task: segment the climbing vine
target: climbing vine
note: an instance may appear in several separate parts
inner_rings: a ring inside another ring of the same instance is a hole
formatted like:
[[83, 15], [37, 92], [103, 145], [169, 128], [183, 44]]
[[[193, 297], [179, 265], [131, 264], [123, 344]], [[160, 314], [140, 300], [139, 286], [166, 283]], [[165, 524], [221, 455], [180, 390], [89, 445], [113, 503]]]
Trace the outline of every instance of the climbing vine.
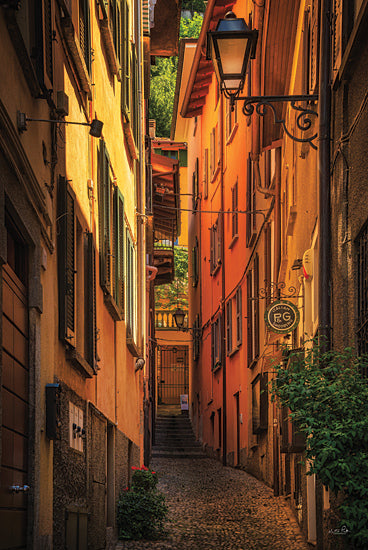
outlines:
[[282, 405], [290, 408], [290, 416], [300, 431], [307, 435], [306, 457], [310, 462], [309, 475], [316, 474], [325, 486], [343, 497], [339, 510], [341, 518], [341, 526], [346, 526], [348, 536], [352, 545], [356, 548], [368, 548], [368, 379], [361, 376], [368, 371], [368, 358], [357, 357], [352, 348], [347, 348], [342, 351], [325, 351], [314, 340], [309, 348], [301, 350], [293, 350], [288, 354], [287, 367], [284, 362], [275, 367], [276, 375], [269, 385], [273, 401], [277, 398]]

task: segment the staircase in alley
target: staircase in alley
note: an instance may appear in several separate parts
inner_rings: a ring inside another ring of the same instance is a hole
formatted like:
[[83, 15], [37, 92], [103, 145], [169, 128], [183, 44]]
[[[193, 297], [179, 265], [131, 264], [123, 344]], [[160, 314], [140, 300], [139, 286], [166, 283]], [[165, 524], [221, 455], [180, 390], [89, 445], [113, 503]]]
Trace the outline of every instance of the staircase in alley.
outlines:
[[206, 456], [202, 449], [201, 445], [196, 441], [188, 415], [183, 412], [178, 407], [170, 407], [160, 408], [159, 406], [158, 414], [156, 418], [156, 424], [155, 443], [152, 449], [152, 458], [205, 458]]

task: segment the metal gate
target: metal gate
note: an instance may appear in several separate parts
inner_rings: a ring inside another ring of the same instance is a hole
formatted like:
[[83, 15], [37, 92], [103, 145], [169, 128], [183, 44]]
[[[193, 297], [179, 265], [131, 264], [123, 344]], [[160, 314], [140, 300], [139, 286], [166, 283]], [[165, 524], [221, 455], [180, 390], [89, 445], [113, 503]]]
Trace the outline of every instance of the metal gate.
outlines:
[[157, 363], [158, 389], [158, 404], [180, 404], [180, 394], [188, 394], [189, 388], [188, 346], [157, 346]]

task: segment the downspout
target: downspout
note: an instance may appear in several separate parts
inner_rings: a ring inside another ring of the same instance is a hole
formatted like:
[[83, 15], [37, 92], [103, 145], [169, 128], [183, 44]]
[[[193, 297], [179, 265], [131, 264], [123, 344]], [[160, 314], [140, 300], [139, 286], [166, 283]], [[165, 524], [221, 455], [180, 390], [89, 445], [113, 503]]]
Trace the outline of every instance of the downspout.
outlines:
[[321, 0], [320, 59], [319, 84], [319, 325], [318, 334], [324, 338], [327, 349], [330, 347], [331, 327], [330, 302], [330, 125], [331, 103], [330, 68], [330, 0]]
[[220, 170], [221, 202], [221, 222], [220, 226], [221, 232], [221, 255], [222, 259], [221, 272], [221, 321], [220, 325], [221, 331], [220, 337], [221, 345], [221, 359], [223, 382], [223, 465], [226, 466], [227, 462], [227, 384], [226, 361], [225, 314], [225, 305], [226, 289], [225, 284], [226, 280], [225, 273], [225, 247], [224, 214], [224, 165], [223, 160], [224, 150], [223, 129], [224, 97], [221, 93], [220, 98], [219, 112], [220, 124], [219, 132], [220, 131]]
[[[331, 53], [330, 0], [321, 0], [320, 56], [319, 79], [319, 196], [319, 268], [318, 272], [319, 280], [318, 288], [319, 292], [318, 302], [319, 306], [318, 312], [319, 320], [318, 334], [325, 350], [330, 349], [331, 341], [330, 280], [330, 131], [331, 97], [330, 71], [331, 67]], [[321, 481], [317, 478], [316, 493], [316, 520], [317, 546], [318, 550], [323, 550], [323, 487]]]
[[[254, 21], [253, 28], [258, 29], [258, 37], [257, 50], [255, 59], [252, 63], [253, 74], [252, 75], [252, 87], [251, 94], [255, 96], [261, 96], [261, 74], [262, 52], [263, 26], [264, 22], [265, 0], [259, 0], [257, 1], [253, 0], [254, 6]], [[260, 151], [260, 117], [258, 116], [252, 118], [252, 145], [251, 156], [253, 162], [259, 159]]]

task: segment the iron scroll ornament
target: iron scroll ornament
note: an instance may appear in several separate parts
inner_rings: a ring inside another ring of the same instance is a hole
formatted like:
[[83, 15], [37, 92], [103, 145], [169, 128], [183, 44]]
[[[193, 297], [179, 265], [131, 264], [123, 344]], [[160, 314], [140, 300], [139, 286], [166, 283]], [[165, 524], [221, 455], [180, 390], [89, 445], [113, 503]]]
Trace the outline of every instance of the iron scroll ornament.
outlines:
[[314, 142], [318, 136], [317, 132], [312, 135], [305, 137], [298, 137], [292, 134], [287, 128], [285, 118], [278, 117], [274, 103], [289, 102], [293, 110], [299, 112], [296, 118], [296, 123], [297, 127], [302, 133], [308, 131], [312, 126], [314, 119], [311, 117], [318, 117], [318, 112], [309, 107], [296, 104], [302, 102], [314, 102], [318, 100], [318, 94], [306, 95], [274, 96], [265, 96], [241, 97], [234, 94], [229, 94], [232, 110], [236, 100], [240, 100], [244, 101], [242, 111], [245, 116], [251, 116], [255, 110], [258, 115], [264, 117], [270, 108], [273, 114], [275, 124], [282, 124], [285, 133], [294, 141], [302, 143], [309, 143], [313, 149], [318, 149]]
[[279, 300], [282, 298], [296, 298], [300, 297], [298, 289], [294, 286], [287, 286], [285, 282], [279, 282], [277, 283], [271, 283], [266, 287], [258, 289], [258, 295], [250, 298], [251, 300], [268, 299], [275, 300]]

